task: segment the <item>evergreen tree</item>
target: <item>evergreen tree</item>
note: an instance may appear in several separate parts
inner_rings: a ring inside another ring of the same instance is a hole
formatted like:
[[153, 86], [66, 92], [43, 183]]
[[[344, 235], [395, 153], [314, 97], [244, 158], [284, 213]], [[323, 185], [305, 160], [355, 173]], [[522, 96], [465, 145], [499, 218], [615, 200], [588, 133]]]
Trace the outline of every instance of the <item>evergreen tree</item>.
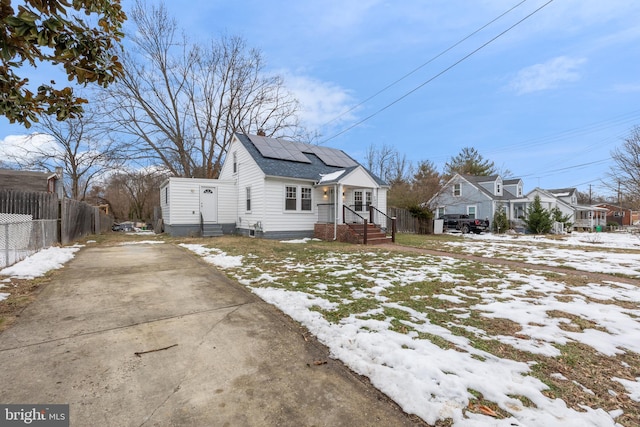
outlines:
[[451, 158], [444, 166], [444, 176], [450, 178], [456, 173], [467, 175], [480, 176], [488, 176], [496, 174], [497, 170], [493, 161], [487, 160], [474, 148], [465, 146], [457, 156]]
[[550, 232], [553, 225], [553, 221], [551, 212], [543, 208], [541, 204], [540, 197], [536, 195], [533, 202], [527, 210], [527, 217], [524, 221], [529, 231], [535, 234], [545, 234]]
[[509, 228], [509, 222], [507, 218], [506, 211], [503, 205], [499, 205], [494, 215], [492, 225], [492, 231], [498, 233], [502, 233], [506, 232]]

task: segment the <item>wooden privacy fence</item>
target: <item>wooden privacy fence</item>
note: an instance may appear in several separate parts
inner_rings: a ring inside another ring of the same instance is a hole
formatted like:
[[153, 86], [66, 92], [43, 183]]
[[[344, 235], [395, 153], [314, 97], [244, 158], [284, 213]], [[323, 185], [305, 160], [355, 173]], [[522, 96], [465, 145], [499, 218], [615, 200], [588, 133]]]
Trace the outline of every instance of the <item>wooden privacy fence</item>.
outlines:
[[[396, 217], [396, 229], [398, 233], [428, 234], [433, 232], [432, 220], [422, 220], [412, 215], [410, 211], [401, 208], [387, 207], [387, 215], [390, 217]], [[390, 224], [388, 224], [389, 228]]]
[[57, 220], [59, 217], [59, 204], [57, 194], [53, 193], [35, 192], [28, 192], [8, 190], [0, 190], [0, 213], [31, 215], [33, 220], [48, 220], [52, 219]]
[[[31, 253], [57, 243], [67, 244], [90, 234], [99, 234], [110, 230], [113, 223], [112, 218], [105, 214], [97, 207], [91, 206], [87, 203], [69, 199], [59, 200], [56, 194], [40, 192], [27, 192], [8, 190], [0, 190], [0, 223], [8, 224], [0, 228], [0, 250], [5, 253], [5, 264], [9, 262], [9, 253], [13, 262], [19, 261], [19, 257], [12, 254], [21, 253]], [[43, 221], [47, 221], [46, 232], [40, 232], [45, 236], [34, 235], [32, 231], [45, 230]]]

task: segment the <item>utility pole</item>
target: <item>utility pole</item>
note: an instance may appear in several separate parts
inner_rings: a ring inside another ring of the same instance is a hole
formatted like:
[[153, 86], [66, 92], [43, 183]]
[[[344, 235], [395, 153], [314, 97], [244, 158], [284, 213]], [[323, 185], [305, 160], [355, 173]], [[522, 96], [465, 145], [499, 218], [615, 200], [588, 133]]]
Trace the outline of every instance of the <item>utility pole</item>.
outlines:
[[619, 179], [618, 182], [617, 199], [617, 205], [620, 206], [621, 206], [621, 191], [620, 193], [621, 183]]
[[589, 203], [591, 206], [592, 202], [592, 184], [589, 184]]

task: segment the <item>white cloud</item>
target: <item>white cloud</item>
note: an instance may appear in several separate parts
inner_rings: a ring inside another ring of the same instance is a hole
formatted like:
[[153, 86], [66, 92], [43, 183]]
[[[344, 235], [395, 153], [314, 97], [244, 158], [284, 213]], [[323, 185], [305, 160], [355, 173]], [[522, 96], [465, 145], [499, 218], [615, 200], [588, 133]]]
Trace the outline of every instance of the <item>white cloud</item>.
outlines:
[[18, 160], [24, 164], [29, 163], [37, 158], [41, 158], [44, 153], [50, 154], [59, 153], [61, 149], [52, 136], [44, 133], [36, 133], [29, 135], [9, 135], [0, 141], [0, 158], [10, 161]]
[[331, 82], [326, 82], [305, 76], [299, 76], [283, 73], [285, 77], [286, 86], [300, 102], [301, 106], [299, 117], [303, 125], [310, 130], [322, 130], [323, 127], [333, 127], [345, 122], [354, 120], [355, 116], [353, 111], [346, 112], [354, 105], [354, 100], [350, 94], [349, 91]]
[[515, 91], [519, 95], [556, 88], [564, 83], [578, 81], [581, 76], [579, 72], [580, 66], [586, 62], [586, 58], [572, 58], [564, 56], [560, 56], [552, 59], [544, 63], [532, 65], [519, 71], [515, 78], [510, 82], [509, 87]]

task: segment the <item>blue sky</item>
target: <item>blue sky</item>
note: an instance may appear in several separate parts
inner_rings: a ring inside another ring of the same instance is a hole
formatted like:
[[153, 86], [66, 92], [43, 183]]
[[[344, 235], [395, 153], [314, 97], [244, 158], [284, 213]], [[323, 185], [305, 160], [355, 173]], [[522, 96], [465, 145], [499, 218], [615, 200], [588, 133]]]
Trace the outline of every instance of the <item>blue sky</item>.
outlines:
[[[545, 4], [548, 0], [527, 0], [505, 16], [458, 45], [453, 45], [516, 5], [522, 0], [441, 0], [419, 1], [345, 0], [313, 1], [193, 0], [189, 2], [167, 2], [167, 7], [194, 42], [225, 34], [243, 36], [249, 46], [261, 49], [270, 71], [284, 75], [286, 84], [302, 103], [301, 116], [308, 129], [320, 131], [325, 145], [343, 149], [361, 162], [369, 145], [391, 145], [411, 161], [430, 160], [440, 167], [464, 147], [475, 147], [486, 159], [524, 179], [526, 192], [538, 186], [545, 188], [576, 187], [582, 191], [607, 192], [600, 182], [610, 168], [610, 153], [640, 120], [640, 2], [633, 0], [556, 0], [484, 47], [486, 43]], [[1, 118], [0, 138], [30, 132]], [[407, 77], [366, 102], [373, 95], [410, 73]], [[450, 47], [449, 51], [426, 65], [422, 65]], [[126, 11], [131, 2], [123, 2]]]

